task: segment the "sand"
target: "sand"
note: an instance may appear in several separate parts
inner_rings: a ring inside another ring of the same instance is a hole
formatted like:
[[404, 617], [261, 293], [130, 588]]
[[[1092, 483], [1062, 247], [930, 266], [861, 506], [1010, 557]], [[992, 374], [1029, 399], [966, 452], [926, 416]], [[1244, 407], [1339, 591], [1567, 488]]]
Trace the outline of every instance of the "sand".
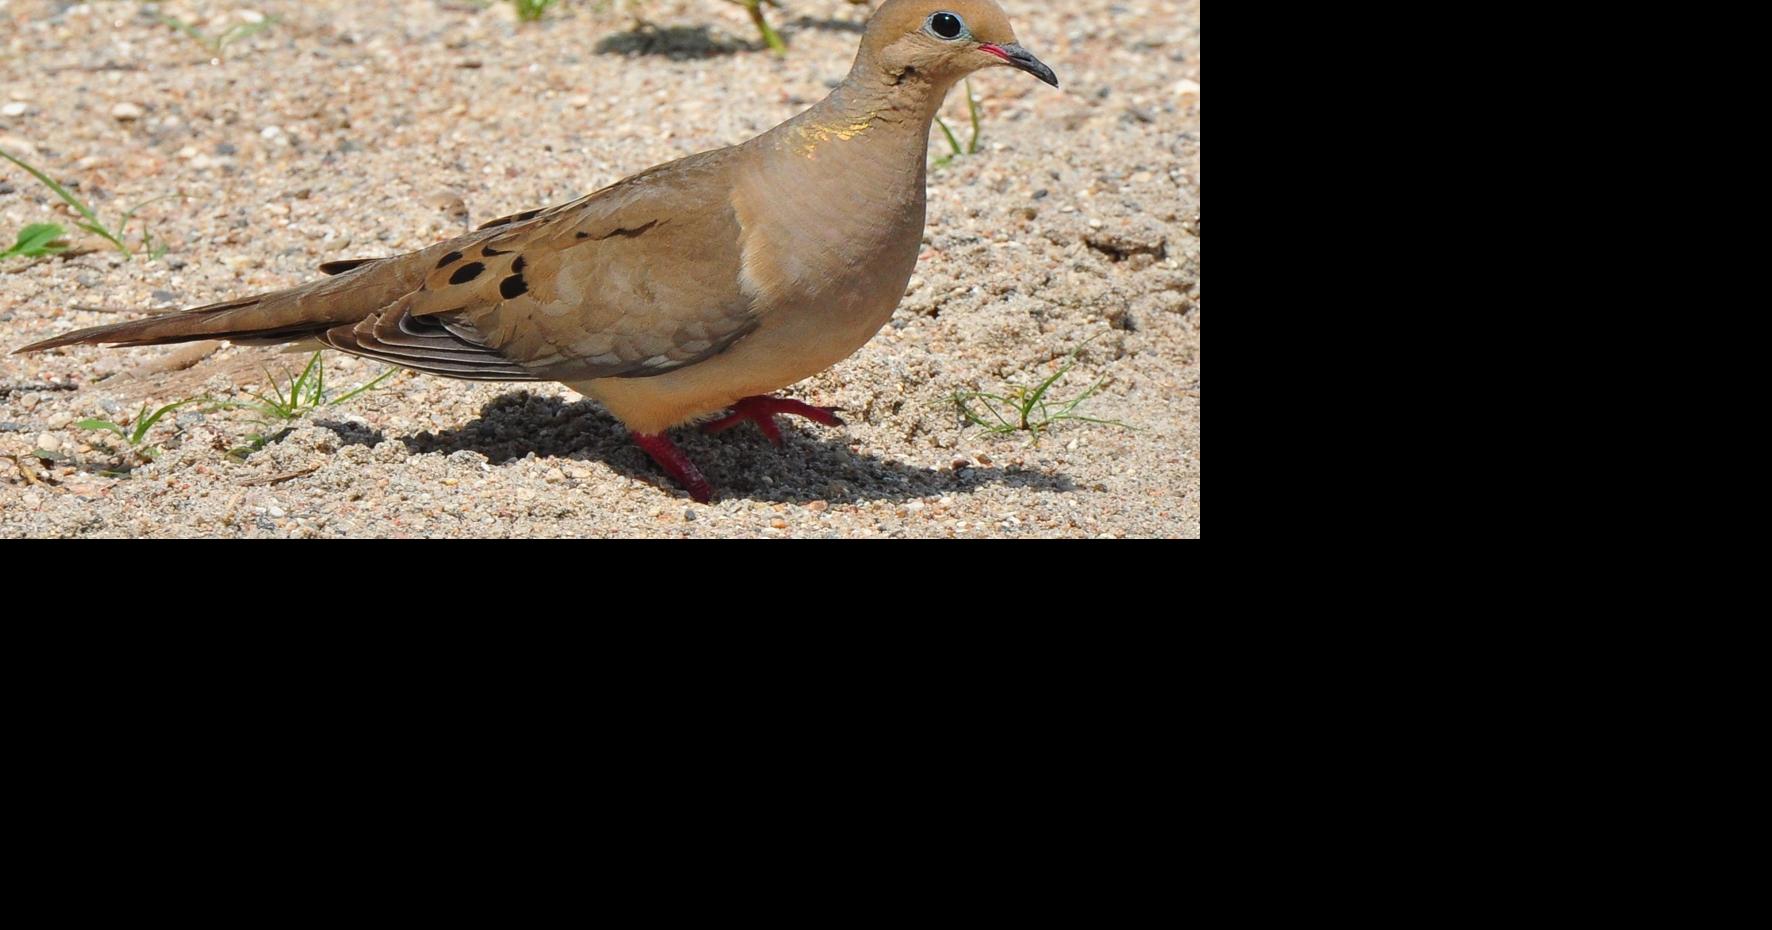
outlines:
[[[140, 408], [196, 397], [237, 400], [306, 363], [307, 355], [220, 343], [0, 356], [0, 537], [878, 537], [1197, 537], [1200, 532], [1200, 4], [1087, 0], [1060, 5], [1007, 1], [1021, 41], [1059, 73], [1062, 91], [1003, 68], [972, 79], [984, 113], [980, 151], [931, 170], [925, 250], [894, 320], [853, 357], [785, 393], [845, 410], [843, 429], [784, 419], [781, 450], [748, 425], [720, 435], [674, 434], [721, 495], [710, 505], [692, 503], [599, 407], [559, 385], [473, 384], [402, 371], [363, 396], [268, 427], [250, 410], [196, 402], [169, 413], [145, 437], [151, 460], [111, 433], [78, 427], [85, 418], [127, 419]], [[867, 8], [836, 0], [790, 0], [771, 16], [792, 47], [784, 58], [763, 51], [741, 7], [712, 0], [603, 4], [567, 0], [536, 24], [466, 2], [167, 2], [159, 8], [211, 35], [264, 14], [276, 23], [214, 51], [155, 19], [152, 4], [0, 1], [0, 146], [72, 186], [108, 224], [142, 201], [128, 241], [145, 228], [166, 253], [131, 259], [79, 232], [70, 255], [0, 262], [0, 349], [85, 326], [302, 283], [321, 261], [408, 252], [500, 215], [561, 202], [663, 161], [747, 139], [814, 103], [848, 70]], [[1075, 353], [1076, 365], [1051, 391], [1061, 401], [1101, 383], [1076, 412], [1127, 426], [1063, 421], [1039, 437], [961, 426], [950, 398], [957, 390], [998, 392], [1043, 380]], [[45, 186], [0, 160], [0, 249], [28, 223], [76, 219]], [[323, 358], [333, 396], [382, 372], [381, 364], [329, 352]], [[943, 115], [965, 142], [964, 90], [955, 90]], [[938, 129], [931, 156], [949, 149]]]

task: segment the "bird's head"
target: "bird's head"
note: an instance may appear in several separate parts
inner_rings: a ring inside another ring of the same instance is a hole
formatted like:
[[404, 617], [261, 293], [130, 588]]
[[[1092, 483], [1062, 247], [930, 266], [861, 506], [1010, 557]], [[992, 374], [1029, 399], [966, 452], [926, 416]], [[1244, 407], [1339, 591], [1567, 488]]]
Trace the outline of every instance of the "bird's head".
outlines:
[[885, 0], [867, 23], [857, 64], [869, 63], [885, 72], [888, 79], [899, 80], [914, 74], [946, 86], [984, 67], [1007, 66], [1022, 70], [1053, 86], [1059, 86], [1053, 71], [1019, 44], [1005, 13], [993, 0]]

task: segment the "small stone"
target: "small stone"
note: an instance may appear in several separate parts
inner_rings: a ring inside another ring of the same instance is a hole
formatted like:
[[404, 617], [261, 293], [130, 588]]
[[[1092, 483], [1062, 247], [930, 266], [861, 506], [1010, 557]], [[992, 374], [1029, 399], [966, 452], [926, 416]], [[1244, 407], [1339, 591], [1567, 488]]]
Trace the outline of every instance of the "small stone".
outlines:
[[558, 483], [564, 481], [566, 476], [562, 470], [558, 468], [550, 468], [545, 475], [545, 480], [550, 483]]
[[23, 115], [28, 111], [29, 105], [23, 102], [12, 102], [0, 107], [0, 114], [9, 117], [15, 117]]
[[974, 457], [977, 462], [984, 465], [988, 465], [992, 464], [992, 460], [986, 453], [977, 453]]
[[32, 392], [24, 395], [20, 399], [20, 405], [27, 410], [34, 409], [43, 399], [41, 394], [36, 392]]
[[48, 433], [42, 433], [37, 438], [36, 447], [44, 451], [51, 452], [58, 452], [61, 447], [61, 440], [55, 435]]
[[111, 111], [112, 117], [120, 121], [132, 121], [140, 118], [144, 112], [138, 105], [127, 102], [115, 104]]
[[957, 457], [951, 461], [951, 467], [956, 470], [967, 468], [971, 466], [971, 462], [967, 459], [963, 457]]
[[268, 507], [268, 515], [273, 518], [281, 518], [286, 516], [286, 512], [280, 508], [275, 506]]
[[686, 522], [694, 522], [698, 519], [694, 509], [687, 508], [683, 511], [682, 518]]
[[829, 505], [827, 501], [821, 499], [810, 502], [807, 506], [809, 510], [815, 513], [822, 513], [829, 509]]
[[785, 521], [779, 518], [771, 520], [770, 526], [775, 529], [786, 529], [787, 525]]
[[61, 429], [72, 423], [74, 419], [71, 413], [64, 412], [55, 415], [48, 420], [46, 425], [51, 429]]

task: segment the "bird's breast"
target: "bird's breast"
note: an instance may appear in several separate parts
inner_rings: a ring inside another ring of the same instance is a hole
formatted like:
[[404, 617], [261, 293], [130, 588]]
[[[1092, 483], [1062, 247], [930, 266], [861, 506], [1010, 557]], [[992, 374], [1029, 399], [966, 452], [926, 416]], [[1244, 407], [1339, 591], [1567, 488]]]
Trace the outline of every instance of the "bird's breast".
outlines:
[[[849, 140], [833, 140], [821, 152], [821, 164], [789, 161], [785, 170], [760, 170], [736, 187], [734, 208], [743, 230], [741, 284], [764, 319], [783, 314], [813, 314], [836, 333], [860, 334], [863, 341], [881, 326], [902, 297], [920, 248], [925, 215], [923, 164], [920, 153], [908, 165], [858, 157], [841, 159]], [[831, 166], [845, 164], [848, 170], [834, 171]]]

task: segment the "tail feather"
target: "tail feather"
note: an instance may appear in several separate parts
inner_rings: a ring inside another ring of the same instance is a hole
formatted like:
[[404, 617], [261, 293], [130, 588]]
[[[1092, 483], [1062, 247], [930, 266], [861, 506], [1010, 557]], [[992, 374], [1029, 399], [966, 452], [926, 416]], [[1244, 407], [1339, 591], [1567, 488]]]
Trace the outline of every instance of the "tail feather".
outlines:
[[356, 266], [347, 274], [317, 280], [297, 287], [138, 320], [79, 329], [16, 349], [15, 354], [79, 345], [145, 346], [224, 338], [261, 345], [289, 342], [316, 336], [333, 327], [360, 322], [418, 287], [435, 256], [447, 243], [394, 259]]

